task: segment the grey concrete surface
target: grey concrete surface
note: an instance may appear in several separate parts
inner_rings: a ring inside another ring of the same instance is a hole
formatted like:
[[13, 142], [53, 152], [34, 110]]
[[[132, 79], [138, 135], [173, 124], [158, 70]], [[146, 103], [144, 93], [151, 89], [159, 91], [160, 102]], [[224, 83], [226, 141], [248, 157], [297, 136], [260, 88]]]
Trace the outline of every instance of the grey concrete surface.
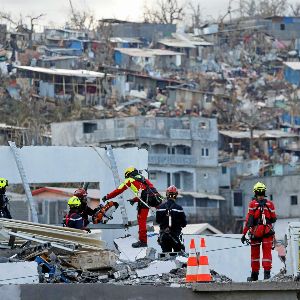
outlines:
[[148, 300], [169, 299], [176, 300], [178, 299], [191, 300], [201, 299], [206, 300], [245, 300], [253, 299], [270, 300], [296, 300], [300, 299], [300, 284], [293, 282], [280, 282], [260, 283], [224, 284], [194, 284], [191, 289], [164, 287], [146, 286], [127, 286], [104, 284], [37, 284], [0, 286], [0, 299], [11, 300], [84, 300], [92, 299], [99, 300]]
[[21, 300], [21, 286], [19, 285], [3, 285], [1, 286], [0, 287], [0, 299], [10, 300]]
[[296, 291], [300, 292], [300, 282], [291, 281], [281, 282], [274, 282], [276, 281], [268, 282], [263, 282], [260, 281], [256, 282], [234, 283], [211, 283], [213, 284], [205, 283], [196, 283], [191, 285], [194, 292], [214, 292], [235, 291], [233, 292], [242, 291]]

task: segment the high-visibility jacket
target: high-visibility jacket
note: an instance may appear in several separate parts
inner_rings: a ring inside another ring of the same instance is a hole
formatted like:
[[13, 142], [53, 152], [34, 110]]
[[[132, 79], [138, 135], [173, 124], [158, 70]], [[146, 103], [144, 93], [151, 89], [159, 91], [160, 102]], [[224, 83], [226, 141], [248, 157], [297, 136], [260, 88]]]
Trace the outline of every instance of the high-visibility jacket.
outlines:
[[[130, 188], [135, 196], [133, 200], [143, 206], [139, 201], [139, 197], [146, 203], [150, 205], [151, 206], [157, 206], [161, 202], [161, 198], [162, 198], [153, 185], [150, 180], [147, 179], [140, 175], [130, 178], [126, 178], [122, 184], [116, 189], [110, 193], [106, 196], [107, 199], [111, 199], [119, 195], [129, 188]], [[157, 205], [155, 204], [156, 200], [157, 197], [159, 203]]]
[[[272, 201], [265, 199], [261, 200], [253, 199], [249, 204], [248, 211], [248, 215], [247, 213], [245, 225], [243, 230], [243, 234], [246, 234], [250, 228], [250, 232], [255, 235], [255, 234], [254, 230], [258, 227], [262, 228], [264, 231], [265, 229], [266, 234], [269, 234], [269, 230], [271, 230], [272, 226], [272, 224], [276, 222], [276, 216], [274, 203]], [[263, 226], [267, 227], [264, 229]]]

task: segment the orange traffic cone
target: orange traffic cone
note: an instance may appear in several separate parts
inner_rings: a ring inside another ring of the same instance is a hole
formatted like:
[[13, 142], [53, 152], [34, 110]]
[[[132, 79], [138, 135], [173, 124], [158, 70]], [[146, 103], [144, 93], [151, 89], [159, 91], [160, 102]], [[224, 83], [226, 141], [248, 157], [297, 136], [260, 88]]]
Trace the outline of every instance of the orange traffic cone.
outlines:
[[199, 267], [198, 268], [197, 278], [197, 282], [210, 282], [212, 281], [212, 277], [210, 273], [208, 261], [208, 257], [205, 252], [206, 245], [205, 244], [205, 239], [203, 238], [201, 238], [200, 249], [200, 253], [198, 263]]
[[187, 269], [186, 278], [186, 282], [196, 282], [197, 280], [198, 265], [194, 239], [191, 239], [190, 244], [189, 255], [187, 263]]

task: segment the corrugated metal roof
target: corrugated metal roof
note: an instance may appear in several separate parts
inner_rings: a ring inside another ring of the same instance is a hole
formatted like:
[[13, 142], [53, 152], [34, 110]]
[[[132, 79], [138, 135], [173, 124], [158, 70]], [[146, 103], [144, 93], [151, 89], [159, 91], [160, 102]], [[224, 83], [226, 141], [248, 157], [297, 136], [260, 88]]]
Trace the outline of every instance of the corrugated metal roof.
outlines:
[[218, 200], [222, 201], [226, 199], [225, 198], [219, 195], [210, 194], [206, 193], [194, 192], [185, 192], [181, 191], [180, 194], [183, 195], [189, 195], [195, 198], [207, 198], [211, 200]]
[[294, 70], [300, 70], [300, 62], [284, 62], [285, 65], [290, 68]]
[[39, 60], [46, 61], [55, 61], [66, 60], [75, 59], [79, 59], [79, 57], [77, 56], [53, 56], [49, 57], [40, 57]]
[[134, 38], [120, 37], [112, 37], [111, 39], [110, 37], [110, 42], [115, 43], [142, 43], [138, 38]]
[[[182, 229], [182, 233], [185, 234], [189, 235], [192, 234], [201, 234], [207, 231], [210, 231], [212, 235], [213, 234], [222, 234], [222, 232], [208, 223], [200, 223], [196, 224], [189, 224], [185, 227]], [[155, 233], [159, 233], [159, 226], [157, 225], [155, 226], [154, 227], [154, 231]]]
[[103, 73], [85, 70], [79, 70], [59, 69], [53, 69], [37, 67], [23, 66], [17, 66], [17, 68], [21, 70], [25, 70], [34, 72], [47, 74], [52, 75], [66, 76], [75, 77], [94, 78], [102, 78], [106, 75]]
[[159, 41], [159, 43], [165, 45], [169, 47], [184, 48], [196, 48], [194, 44], [190, 41], [186, 40], [172, 39], [163, 39]]
[[[298, 137], [298, 135], [294, 133], [292, 133], [284, 132], [280, 130], [254, 130], [253, 137], [257, 139], [258, 138], [287, 138]], [[243, 139], [250, 139], [250, 131], [228, 131], [222, 130], [218, 132], [223, 135], [228, 136], [232, 138]]]
[[168, 50], [158, 49], [150, 49], [130, 48], [115, 48], [115, 51], [118, 51], [124, 54], [129, 56], [144, 57], [166, 56], [171, 56], [180, 55], [184, 55], [181, 53]]

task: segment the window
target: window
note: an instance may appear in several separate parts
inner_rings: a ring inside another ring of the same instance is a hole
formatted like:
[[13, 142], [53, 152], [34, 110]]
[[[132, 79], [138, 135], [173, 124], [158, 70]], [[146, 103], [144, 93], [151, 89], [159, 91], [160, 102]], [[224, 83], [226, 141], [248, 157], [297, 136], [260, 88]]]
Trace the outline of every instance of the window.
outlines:
[[219, 206], [219, 201], [215, 200], [208, 200], [207, 205], [207, 207], [212, 208], [218, 208]]
[[273, 195], [271, 193], [269, 196], [269, 200], [273, 201]]
[[212, 101], [212, 95], [206, 95], [204, 96], [205, 102], [206, 103], [211, 103]]
[[178, 198], [176, 201], [176, 203], [184, 207], [193, 207], [194, 205], [194, 199], [188, 196], [183, 197], [185, 198]]
[[201, 151], [201, 156], [204, 157], [208, 157], [209, 155], [209, 149], [207, 148], [202, 148]]
[[168, 154], [170, 154], [174, 155], [175, 153], [175, 148], [173, 147], [168, 147]]
[[197, 198], [196, 201], [196, 207], [207, 207], [208, 198]]
[[204, 179], [208, 179], [209, 175], [208, 177], [208, 173], [204, 173], [203, 175]]
[[292, 205], [297, 205], [298, 203], [298, 196], [296, 195], [292, 195], [290, 196], [291, 204]]
[[180, 173], [175, 173], [173, 174], [174, 178], [174, 184], [176, 187], [180, 189], [181, 187]]
[[199, 124], [199, 128], [202, 129], [206, 129], [207, 127], [207, 123], [205, 122], [200, 122]]
[[280, 24], [280, 30], [285, 30], [285, 24]]
[[227, 167], [223, 166], [222, 167], [222, 174], [227, 174]]
[[242, 207], [243, 205], [242, 192], [234, 192], [234, 207]]
[[97, 123], [94, 123], [86, 122], [84, 123], [83, 124], [83, 132], [84, 134], [91, 133], [92, 133], [97, 130]]
[[156, 180], [157, 178], [157, 173], [155, 172], [151, 172], [149, 175], [149, 179], [152, 180]]
[[171, 184], [171, 174], [169, 173], [167, 173], [167, 186], [169, 187]]

